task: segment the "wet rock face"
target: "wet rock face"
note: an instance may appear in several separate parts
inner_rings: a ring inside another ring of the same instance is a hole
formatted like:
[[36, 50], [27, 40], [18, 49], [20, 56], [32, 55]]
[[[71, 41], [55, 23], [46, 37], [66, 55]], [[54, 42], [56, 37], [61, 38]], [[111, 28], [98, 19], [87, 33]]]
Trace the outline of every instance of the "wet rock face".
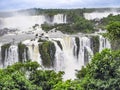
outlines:
[[2, 36], [10, 32], [11, 32], [11, 33], [15, 31], [15, 29], [11, 29], [5, 28], [4, 29], [0, 29], [0, 36]]
[[91, 47], [93, 51], [93, 52], [95, 55], [98, 51], [99, 53], [99, 43], [100, 45], [99, 40], [99, 36], [93, 36], [90, 38], [91, 42]]
[[49, 67], [54, 67], [54, 63], [56, 50], [54, 43], [53, 43], [49, 41], [45, 41], [47, 42], [43, 42], [43, 44], [40, 44], [39, 47], [39, 51], [41, 55], [42, 60], [42, 64], [46, 67], [51, 68]]
[[5, 28], [4, 29], [0, 29], [0, 36], [1, 36], [8, 33], [9, 31], [9, 29]]

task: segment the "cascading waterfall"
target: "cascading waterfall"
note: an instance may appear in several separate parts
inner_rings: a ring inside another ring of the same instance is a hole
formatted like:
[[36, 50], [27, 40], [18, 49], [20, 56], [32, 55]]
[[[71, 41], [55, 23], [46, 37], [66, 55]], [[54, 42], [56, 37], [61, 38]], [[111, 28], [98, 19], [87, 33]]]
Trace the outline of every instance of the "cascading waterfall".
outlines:
[[[16, 29], [20, 30], [19, 29], [24, 31], [25, 30], [26, 31], [30, 29], [31, 28], [36, 24], [40, 25], [44, 23], [44, 22], [52, 23], [55, 24], [54, 23], [60, 24], [58, 23], [66, 23], [66, 15], [62, 14], [56, 14], [58, 15], [54, 15], [53, 18], [51, 17], [48, 18], [44, 15], [30, 16], [19, 15], [17, 16], [4, 18], [0, 18], [1, 25], [0, 23], [1, 26], [2, 24], [2, 28], [7, 28]], [[52, 21], [52, 22], [51, 21], [51, 20], [48, 19], [54, 19]], [[16, 22], [17, 20], [17, 24]]]
[[8, 67], [6, 66], [11, 65], [17, 62], [18, 62], [18, 47], [14, 45], [11, 45], [8, 50], [6, 48], [5, 54], [4, 65], [3, 63], [4, 67]]
[[38, 43], [34, 43], [34, 41], [32, 44], [27, 46], [28, 48], [28, 55], [30, 60], [35, 61], [36, 61], [40, 64], [41, 64], [41, 60], [39, 50]]
[[[76, 37], [73, 37], [67, 36], [62, 38], [56, 38], [58, 39], [54, 38], [53, 40], [55, 40], [54, 43], [56, 48], [56, 52], [55, 56], [56, 60], [56, 64], [54, 68], [55, 68], [56, 71], [65, 71], [65, 74], [63, 78], [66, 79], [74, 79], [75, 77], [75, 70], [77, 70], [81, 69], [82, 66], [86, 65], [86, 63], [88, 63], [91, 57], [89, 57], [93, 55], [93, 52], [90, 47], [91, 47], [90, 39], [87, 37], [79, 37], [78, 40], [79, 38], [78, 44], [79, 42], [79, 46], [77, 44], [77, 42], [75, 40]], [[62, 50], [59, 46], [55, 41], [59, 41], [61, 43], [62, 47]], [[87, 57], [88, 57], [88, 61], [85, 57], [86, 53], [85, 52], [85, 48], [89, 54]], [[78, 48], [79, 47], [79, 52], [78, 50], [77, 52]], [[78, 52], [78, 57], [77, 55]]]
[[[92, 49], [92, 45], [91, 40], [89, 35], [89, 37], [85, 36], [79, 36], [73, 37], [75, 36], [71, 36], [67, 35], [69, 36], [64, 36], [60, 38], [49, 38], [48, 41], [50, 41], [54, 43], [56, 49], [50, 49], [52, 50], [56, 50], [55, 53], [55, 57], [54, 66], [50, 69], [52, 69], [56, 71], [64, 71], [65, 73], [64, 77], [63, 75], [64, 80], [69, 79], [75, 79], [75, 70], [80, 70], [82, 66], [84, 66], [90, 61], [94, 51]], [[41, 56], [39, 50], [40, 50], [38, 45], [43, 43], [38, 43], [38, 40], [33, 41], [29, 40], [25, 40], [19, 47], [19, 48], [24, 46], [23, 51], [20, 52], [23, 52], [23, 53], [21, 57], [23, 60], [21, 61], [27, 61], [25, 60], [29, 59], [33, 61], [36, 61], [44, 67], [44, 65], [42, 65], [42, 61]], [[20, 57], [19, 58], [20, 51], [18, 54], [18, 52], [19, 50], [17, 45], [10, 45], [10, 47], [5, 50], [5, 54], [4, 63], [2, 63], [0, 67], [6, 67], [6, 66], [14, 64], [16, 62], [18, 62]], [[99, 51], [100, 51], [105, 48], [110, 48], [110, 44], [108, 40], [101, 36], [99, 36], [99, 43], [100, 41]], [[47, 69], [47, 67], [44, 68]], [[26, 48], [27, 46], [27, 50]], [[1, 52], [1, 48], [0, 50]]]
[[53, 19], [53, 23], [66, 23], [67, 19], [66, 21], [66, 15], [62, 14], [58, 14], [56, 15], [55, 15]]
[[[99, 36], [99, 44], [97, 44], [91, 45], [93, 44], [90, 38], [93, 38], [90, 36], [72, 36], [68, 35], [62, 36], [59, 35], [59, 39], [57, 35], [56, 34], [56, 38], [52, 38], [47, 38], [47, 41], [51, 41], [53, 43], [47, 45], [48, 46], [46, 51], [48, 56], [48, 59], [50, 59], [48, 63], [52, 65], [48, 68], [43, 65], [41, 57], [40, 50], [39, 44], [43, 44], [43, 42], [38, 43], [38, 39], [32, 40], [28, 40], [24, 41], [19, 45], [11, 45], [3, 48], [3, 52], [2, 53], [2, 48], [0, 48], [0, 66], [1, 68], [6, 67], [9, 65], [11, 65], [19, 61], [23, 62], [29, 59], [29, 60], [36, 61], [42, 66], [46, 69], [52, 69], [56, 71], [64, 71], [65, 73], [64, 77], [63, 75], [64, 80], [69, 79], [75, 79], [75, 70], [80, 70], [82, 66], [84, 66], [90, 61], [94, 51], [96, 48], [94, 45], [99, 45], [99, 50], [96, 50], [98, 53], [98, 51], [100, 52], [105, 48], [111, 48], [109, 41], [100, 35]], [[9, 28], [16, 29], [26, 32], [26, 30], [28, 30], [33, 31], [33, 26], [39, 26], [45, 22], [55, 24], [55, 23], [60, 24], [67, 23], [67, 19], [66, 15], [62, 14], [56, 14], [58, 15], [51, 16], [47, 15], [29, 16], [19, 16], [3, 18], [0, 18], [0, 22], [2, 26], [2, 28]], [[37, 28], [38, 32], [40, 32], [40, 27]], [[42, 51], [44, 51], [45, 46], [43, 49]], [[1, 44], [0, 47], [2, 47]], [[98, 42], [93, 42], [96, 43]], [[45, 60], [44, 61], [47, 63]], [[17, 20], [17, 24], [16, 22]], [[47, 36], [49, 37], [49, 35]], [[96, 40], [95, 38], [94, 40]], [[53, 46], [55, 47], [52, 47]]]
[[111, 48], [111, 44], [110, 43], [107, 39], [100, 35], [99, 38], [100, 44], [99, 48], [99, 52], [100, 52], [104, 49], [106, 48], [110, 49]]
[[[91, 58], [93, 54], [93, 52], [91, 48], [91, 43], [90, 43], [90, 39], [88, 37], [82, 37], [82, 38], [81, 37], [78, 38], [80, 39], [80, 52], [79, 52], [79, 62], [78, 63], [82, 66], [86, 65], [89, 61]], [[85, 53], [85, 49], [88, 52], [88, 55], [85, 57], [86, 53]], [[86, 57], [88, 57], [86, 58]], [[87, 59], [87, 58], [89, 58]]]
[[56, 48], [55, 61], [56, 59], [55, 64], [55, 70], [58, 71], [64, 70], [65, 66], [64, 68], [64, 54], [60, 47], [58, 46], [57, 42], [53, 41]]
[[75, 42], [74, 38], [70, 37], [64, 37], [63, 39], [59, 39], [60, 42], [62, 46], [63, 50], [61, 50], [59, 46], [56, 44], [55, 45], [57, 50], [55, 51], [57, 51], [56, 56], [56, 66], [58, 66], [54, 68], [58, 71], [65, 71], [65, 75], [62, 77], [66, 79], [70, 78], [68, 79], [72, 78], [73, 80], [74, 77], [75, 69], [77, 69], [77, 67], [76, 63], [77, 65], [74, 54], [73, 53], [74, 46]]
[[[2, 55], [1, 48], [0, 49], [0, 68], [3, 68], [2, 57]], [[0, 47], [2, 46], [0, 43]]]

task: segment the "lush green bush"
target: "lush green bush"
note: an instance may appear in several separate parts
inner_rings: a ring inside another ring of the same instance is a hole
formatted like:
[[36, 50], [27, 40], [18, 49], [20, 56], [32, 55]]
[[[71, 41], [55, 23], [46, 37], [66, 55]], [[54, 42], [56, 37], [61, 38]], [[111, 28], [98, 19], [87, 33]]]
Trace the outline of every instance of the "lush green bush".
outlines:
[[111, 22], [111, 23], [107, 25], [107, 34], [109, 38], [109, 39], [113, 40], [118, 39], [120, 38], [120, 22], [116, 21], [117, 22]]
[[26, 74], [27, 72], [32, 73], [35, 69], [36, 71], [39, 66], [36, 62], [25, 62], [24, 64], [21, 63], [17, 63], [11, 66], [9, 66], [5, 69], [1, 69], [0, 72], [0, 90], [42, 90], [42, 88], [37, 86], [38, 85], [33, 84], [27, 77]]
[[41, 24], [42, 29], [46, 31], [46, 32], [54, 28], [54, 26], [47, 23], [43, 23], [45, 24]]
[[60, 72], [56, 73], [55, 71], [51, 70], [35, 70], [37, 71], [33, 71], [35, 72], [31, 74], [30, 77], [30, 81], [34, 82], [32, 83], [38, 86], [42, 87], [42, 90], [50, 90], [54, 87], [53, 86], [57, 84], [57, 83], [62, 81], [62, 76], [64, 73], [65, 72]]
[[[51, 70], [40, 70], [40, 66], [37, 62], [33, 62], [27, 61], [28, 62], [21, 63], [17, 63], [11, 66], [9, 66], [5, 69], [0, 69], [0, 90], [51, 90], [54, 86], [55, 85], [60, 82], [62, 82], [62, 76], [64, 73], [65, 72], [60, 72], [56, 73], [55, 71]], [[38, 69], [39, 67], [39, 71]]]
[[114, 15], [110, 14], [109, 16], [104, 18], [100, 20], [99, 24], [100, 28], [101, 26], [104, 30], [106, 27], [109, 23], [118, 21], [119, 23], [120, 19], [120, 15]]
[[106, 49], [101, 52], [102, 53], [97, 53], [93, 58], [91, 62], [85, 67], [87, 68], [82, 68], [82, 70], [78, 71], [77, 76], [80, 80], [81, 78], [81, 82], [80, 84], [83, 89], [84, 90], [111, 90], [115, 89], [116, 90], [120, 89], [119, 83], [120, 83], [119, 79], [120, 77], [120, 51], [113, 51]]
[[[77, 71], [77, 75], [76, 73], [77, 78], [76, 80], [72, 80], [62, 81], [62, 76], [64, 73], [65, 72], [60, 72], [56, 73], [55, 71], [51, 70], [42, 70], [40, 69], [40, 65], [36, 62], [32, 62], [28, 61], [23, 63], [17, 63], [11, 66], [9, 66], [5, 69], [0, 69], [0, 89], [3, 90], [10, 90], [8, 89], [15, 90], [119, 90], [120, 88], [120, 51], [113, 51], [106, 49], [101, 52], [102, 53], [97, 53], [92, 59], [92, 61], [85, 67], [81, 67], [83, 68], [79, 71]], [[39, 71], [38, 69], [39, 67]]]
[[107, 33], [104, 34], [104, 36], [110, 40], [111, 44], [113, 50], [119, 50], [120, 48], [120, 22], [116, 21], [117, 22], [112, 22], [107, 25], [106, 30], [107, 28]]

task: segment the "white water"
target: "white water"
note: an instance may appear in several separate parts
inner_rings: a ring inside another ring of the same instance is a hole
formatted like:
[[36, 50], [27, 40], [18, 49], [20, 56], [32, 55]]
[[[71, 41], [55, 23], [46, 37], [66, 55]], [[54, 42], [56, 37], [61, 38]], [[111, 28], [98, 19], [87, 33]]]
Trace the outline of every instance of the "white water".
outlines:
[[[0, 18], [1, 24], [2, 24], [2, 28], [16, 29], [20, 30], [25, 31], [31, 30], [34, 25], [36, 24], [40, 25], [44, 23], [44, 22], [48, 22], [47, 18], [43, 15], [34, 16], [30, 16], [26, 15], [28, 16], [23, 15], [19, 15], [17, 16], [4, 18]], [[66, 15], [60, 14], [58, 14], [54, 16], [53, 20], [54, 21], [49, 23], [59, 23], [57, 24], [62, 23], [66, 23]]]
[[104, 49], [106, 48], [110, 49], [111, 48], [111, 44], [110, 43], [107, 39], [100, 35], [99, 38], [100, 44], [99, 48], [99, 52], [100, 52]]
[[66, 23], [67, 19], [66, 21], [66, 15], [62, 14], [58, 14], [54, 16], [53, 24], [54, 23], [59, 23], [57, 24], [62, 23]]
[[33, 41], [27, 40], [23, 42], [28, 48], [28, 51], [29, 59], [33, 61], [37, 61], [40, 65], [41, 64], [41, 60], [39, 50], [38, 44], [40, 43], [37, 42], [38, 40]]
[[[1, 48], [0, 49], [0, 68], [4, 68], [3, 67], [2, 59]], [[0, 47], [2, 46], [0, 43]]]
[[[75, 40], [75, 38], [76, 37], [67, 35], [68, 36], [66, 36], [59, 38], [49, 38], [49, 40], [53, 42], [56, 48], [55, 59], [55, 65], [52, 69], [56, 71], [64, 71], [65, 73], [64, 77], [63, 75], [64, 80], [71, 79], [75, 79], [75, 70], [80, 70], [82, 66], [85, 66], [91, 59], [93, 55], [93, 53], [91, 45], [90, 38], [85, 36], [78, 36], [79, 40], [79, 50], [78, 55], [77, 57], [77, 52], [78, 46]], [[32, 41], [31, 40], [27, 40], [23, 42], [28, 48], [28, 53], [25, 52], [24, 50], [23, 59], [22, 61], [26, 61], [26, 54], [29, 54], [28, 55], [30, 60], [35, 61], [36, 61], [44, 67], [42, 64], [41, 58], [40, 56], [38, 44], [39, 44], [37, 39]], [[1, 64], [0, 67], [6, 67], [6, 66], [14, 64], [14, 63], [19, 61], [18, 58], [18, 46], [14, 45], [11, 45], [9, 49], [7, 51], [6, 49], [4, 63]], [[100, 46], [99, 51], [100, 51], [105, 48], [110, 48], [110, 44], [108, 40], [101, 36], [99, 36]], [[60, 42], [62, 46], [62, 50], [60, 47], [57, 43], [56, 40]], [[84, 51], [87, 50], [87, 53]]]
[[[75, 38], [76, 37], [67, 35], [69, 36], [62, 35], [58, 33], [59, 34], [54, 33], [53, 35], [53, 33], [49, 35], [50, 39], [54, 44], [56, 48], [55, 59], [55, 67], [53, 67], [54, 70], [59, 71], [64, 71], [65, 73], [64, 77], [63, 75], [64, 80], [69, 79], [75, 79], [75, 70], [80, 70], [82, 66], [85, 66], [90, 60], [93, 54], [93, 52], [91, 48], [91, 43], [89, 38], [84, 36], [78, 36], [79, 40], [79, 52], [77, 57], [77, 51], [78, 47], [75, 41]], [[12, 28], [16, 28], [21, 30], [24, 31], [32, 30], [32, 31], [34, 30], [30, 28], [36, 24], [38, 24], [40, 25], [46, 21], [47, 21], [45, 17], [45, 16], [40, 15], [38, 16], [22, 16], [10, 17], [2, 19], [3, 23], [3, 27]], [[29, 59], [33, 60], [31, 61], [36, 61], [40, 64], [42, 64], [41, 62], [41, 58], [40, 56], [38, 44], [39, 44], [37, 38], [35, 41], [27, 40], [23, 42], [28, 48], [28, 53]], [[12, 45], [8, 50], [5, 54], [5, 59], [3, 65], [3, 67], [5, 67], [19, 61], [18, 58], [18, 47], [14, 45]], [[57, 14], [59, 15], [55, 15], [52, 22], [50, 23], [66, 23], [66, 16], [62, 15], [63, 14]], [[100, 51], [105, 48], [110, 48], [110, 44], [106, 39], [101, 36], [100, 37], [100, 46], [99, 51]], [[61, 49], [58, 45], [55, 40], [61, 41], [60, 42], [61, 44], [63, 49], [61, 51]], [[23, 61], [26, 61], [26, 51], [24, 51], [23, 57]], [[88, 53], [87, 58], [88, 56], [88, 60], [85, 60], [86, 56], [85, 50], [87, 50]], [[40, 29], [38, 29], [39, 33], [41, 32]], [[55, 36], [57, 38], [51, 38]], [[9, 38], [8, 41], [10, 41]], [[22, 38], [17, 38], [20, 39]], [[1, 65], [2, 67], [2, 64]]]
[[41, 15], [37, 16], [17, 16], [5, 18], [2, 20], [3, 24], [3, 28], [7, 28], [16, 29], [20, 30], [18, 29], [25, 31], [31, 28], [33, 27], [31, 26], [34, 26], [36, 24], [40, 24], [40, 25], [45, 22], [45, 17]]
[[89, 20], [98, 19], [103, 19], [101, 18], [106, 17], [111, 14], [116, 15], [120, 14], [120, 12], [114, 12], [110, 11], [112, 12], [96, 12], [88, 13], [84, 13], [84, 17]]
[[[60, 42], [62, 46], [63, 50], [61, 50], [61, 49], [57, 44], [55, 41], [54, 42], [56, 48], [56, 52], [55, 56], [56, 60], [55, 70], [58, 71], [65, 71], [65, 75], [62, 77], [66, 80], [67, 79], [75, 79], [75, 70], [80, 70], [83, 65], [84, 67], [85, 63], [84, 59], [85, 51], [84, 53], [85, 49], [86, 48], [90, 55], [89, 57], [88, 55], [89, 59], [87, 63], [88, 63], [91, 58], [90, 56], [94, 55], [93, 54], [93, 52], [91, 48], [90, 39], [86, 37], [79, 37], [80, 46], [79, 44], [80, 50], [79, 49], [78, 59], [77, 56], [77, 46], [75, 41], [75, 37], [66, 36], [62, 38], [55, 38], [53, 39], [59, 41], [60, 41]], [[74, 54], [75, 51], [75, 56]]]
[[14, 45], [11, 45], [9, 49], [5, 51], [5, 58], [4, 63], [4, 67], [8, 67], [6, 66], [11, 65], [17, 62], [18, 62], [18, 47]]

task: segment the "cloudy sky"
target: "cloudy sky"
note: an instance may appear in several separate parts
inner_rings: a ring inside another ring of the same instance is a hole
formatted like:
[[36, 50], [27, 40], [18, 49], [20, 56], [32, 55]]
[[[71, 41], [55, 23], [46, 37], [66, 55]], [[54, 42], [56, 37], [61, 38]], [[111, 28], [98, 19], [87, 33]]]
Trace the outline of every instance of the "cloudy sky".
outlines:
[[120, 0], [0, 0], [0, 11], [4, 11], [15, 10], [23, 9], [34, 8], [84, 8], [99, 7], [120, 7]]

